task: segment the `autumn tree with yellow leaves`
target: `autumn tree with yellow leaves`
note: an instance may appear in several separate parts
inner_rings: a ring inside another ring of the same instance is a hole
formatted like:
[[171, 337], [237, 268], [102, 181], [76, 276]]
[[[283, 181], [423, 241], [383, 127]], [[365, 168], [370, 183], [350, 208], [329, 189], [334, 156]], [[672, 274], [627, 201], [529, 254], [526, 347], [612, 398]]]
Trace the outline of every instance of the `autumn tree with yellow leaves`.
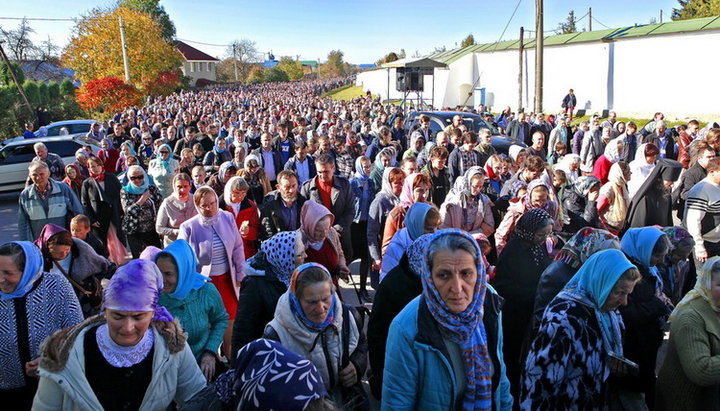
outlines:
[[93, 80], [109, 77], [125, 78], [119, 24], [119, 16], [123, 19], [127, 50], [129, 61], [131, 82], [142, 90], [151, 90], [153, 85], [165, 73], [181, 66], [183, 61], [182, 55], [164, 39], [159, 25], [150, 15], [125, 7], [118, 7], [111, 10], [95, 9], [76, 24], [70, 41], [62, 55], [62, 65], [75, 71], [75, 77], [83, 83], [87, 83]]

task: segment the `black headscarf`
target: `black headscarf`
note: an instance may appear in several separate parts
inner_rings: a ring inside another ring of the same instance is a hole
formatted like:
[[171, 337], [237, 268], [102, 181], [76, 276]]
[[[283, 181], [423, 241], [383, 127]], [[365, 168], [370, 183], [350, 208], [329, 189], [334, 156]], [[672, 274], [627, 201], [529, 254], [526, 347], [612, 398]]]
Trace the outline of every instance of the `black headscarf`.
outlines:
[[522, 215], [517, 224], [512, 231], [506, 248], [519, 246], [528, 249], [533, 258], [534, 263], [543, 268], [550, 263], [545, 242], [538, 244], [534, 244], [534, 236], [537, 231], [553, 221], [551, 216], [544, 209], [530, 209]]
[[633, 198], [629, 205], [629, 209], [626, 221], [626, 229], [632, 227], [642, 227], [654, 225], [665, 226], [672, 226], [673, 222], [671, 214], [672, 208], [672, 202], [669, 190], [663, 189], [663, 181], [677, 181], [682, 170], [682, 164], [674, 160], [668, 159], [660, 159], [652, 171]]

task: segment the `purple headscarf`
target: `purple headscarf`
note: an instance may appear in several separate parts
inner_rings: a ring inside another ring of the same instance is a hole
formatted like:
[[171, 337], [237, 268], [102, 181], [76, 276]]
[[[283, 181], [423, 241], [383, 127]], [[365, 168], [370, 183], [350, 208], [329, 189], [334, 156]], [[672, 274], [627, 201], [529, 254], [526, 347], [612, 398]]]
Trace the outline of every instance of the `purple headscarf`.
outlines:
[[163, 287], [162, 275], [154, 262], [143, 260], [133, 260], [118, 269], [105, 289], [103, 297], [103, 308], [120, 311], [141, 312], [155, 312], [153, 320], [172, 321], [173, 317], [166, 309], [158, 304], [159, 293]]

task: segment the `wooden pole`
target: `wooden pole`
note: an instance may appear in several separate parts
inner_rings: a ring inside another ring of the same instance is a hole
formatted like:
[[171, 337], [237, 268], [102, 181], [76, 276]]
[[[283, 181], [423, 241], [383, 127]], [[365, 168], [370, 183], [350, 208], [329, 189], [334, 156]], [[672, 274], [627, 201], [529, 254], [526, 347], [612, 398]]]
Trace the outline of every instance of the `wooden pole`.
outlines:
[[543, 98], [543, 47], [544, 42], [543, 31], [543, 0], [536, 0], [536, 45], [535, 68], [535, 113], [541, 113], [543, 110], [542, 102]]
[[520, 27], [520, 31], [519, 54], [519, 60], [518, 83], [518, 113], [522, 107], [523, 86], [522, 88], [523, 74], [523, 49], [524, 27]]
[[119, 24], [120, 30], [121, 44], [123, 59], [124, 68], [125, 76], [125, 81], [129, 84], [131, 80], [130, 76], [129, 63], [127, 52], [127, 48], [126, 43], [124, 26], [122, 16], [119, 16]]
[[588, 13], [588, 31], [592, 31], [592, 9], [590, 6]]

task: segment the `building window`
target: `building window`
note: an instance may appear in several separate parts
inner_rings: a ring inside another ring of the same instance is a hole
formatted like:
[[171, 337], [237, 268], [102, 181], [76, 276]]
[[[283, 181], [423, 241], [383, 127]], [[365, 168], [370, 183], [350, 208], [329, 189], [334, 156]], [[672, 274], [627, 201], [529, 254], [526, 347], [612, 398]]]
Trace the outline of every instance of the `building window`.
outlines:
[[213, 64], [215, 63], [208, 63], [208, 71], [211, 72], [213, 71]]
[[200, 72], [204, 72], [205, 70], [205, 64], [204, 62], [200, 62], [199, 65], [199, 70]]
[[197, 67], [196, 64], [197, 64], [196, 62], [192, 62], [191, 65], [191, 70], [189, 71], [193, 72], [197, 71]]

